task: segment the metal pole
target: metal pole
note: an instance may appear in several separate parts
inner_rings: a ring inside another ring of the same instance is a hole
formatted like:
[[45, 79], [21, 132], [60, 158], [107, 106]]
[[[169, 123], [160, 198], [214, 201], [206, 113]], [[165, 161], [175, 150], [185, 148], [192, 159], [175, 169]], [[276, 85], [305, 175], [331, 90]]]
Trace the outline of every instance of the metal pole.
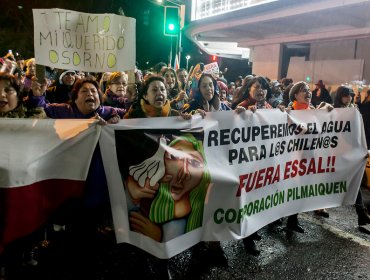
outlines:
[[[178, 48], [179, 36], [176, 36], [175, 49], [175, 60], [176, 58], [176, 57], [179, 51]], [[175, 62], [176, 64], [176, 61]]]
[[181, 43], [182, 39], [182, 31], [180, 28], [179, 37], [179, 49], [178, 54], [179, 68], [181, 68], [181, 57], [182, 47], [181, 45], [182, 41]]
[[172, 63], [172, 35], [170, 38], [170, 47], [169, 62], [169, 67], [171, 67]]

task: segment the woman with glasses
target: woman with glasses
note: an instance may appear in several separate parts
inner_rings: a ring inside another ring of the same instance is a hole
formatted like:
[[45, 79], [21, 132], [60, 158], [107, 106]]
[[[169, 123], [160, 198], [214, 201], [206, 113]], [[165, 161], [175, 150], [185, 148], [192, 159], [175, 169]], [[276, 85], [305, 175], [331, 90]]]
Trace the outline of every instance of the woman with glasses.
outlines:
[[110, 74], [110, 75], [107, 81], [107, 88], [103, 96], [103, 105], [112, 106], [112, 107], [121, 108], [128, 110], [136, 97], [136, 90], [133, 91], [128, 89], [128, 75], [123, 72], [114, 72]]

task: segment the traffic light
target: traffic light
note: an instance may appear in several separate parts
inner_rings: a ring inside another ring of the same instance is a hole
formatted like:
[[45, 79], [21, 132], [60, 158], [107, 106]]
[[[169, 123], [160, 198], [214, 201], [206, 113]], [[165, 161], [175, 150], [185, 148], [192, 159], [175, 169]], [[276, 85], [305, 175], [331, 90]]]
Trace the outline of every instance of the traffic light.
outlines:
[[217, 61], [217, 56], [216, 55], [212, 55], [211, 59], [213, 62]]
[[166, 6], [164, 12], [164, 35], [167, 36], [176, 36], [179, 34], [180, 28], [180, 24], [179, 11], [178, 7], [176, 7]]

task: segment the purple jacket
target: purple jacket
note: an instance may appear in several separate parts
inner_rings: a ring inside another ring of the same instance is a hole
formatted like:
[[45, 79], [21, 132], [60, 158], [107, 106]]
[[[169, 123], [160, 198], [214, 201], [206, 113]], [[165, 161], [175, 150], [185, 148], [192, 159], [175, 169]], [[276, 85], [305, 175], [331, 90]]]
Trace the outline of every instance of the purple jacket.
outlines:
[[69, 105], [71, 104], [60, 103], [62, 104], [53, 103], [51, 104], [46, 102], [45, 96], [35, 96], [31, 93], [29, 96], [29, 102], [30, 106], [35, 107], [43, 107], [46, 114], [49, 118], [58, 119], [88, 119], [94, 117], [95, 113], [96, 113], [105, 120], [108, 120], [114, 116], [119, 115], [121, 119], [125, 113], [125, 110], [108, 106], [100, 106], [93, 112], [89, 114], [85, 115], [80, 112], [75, 104]]

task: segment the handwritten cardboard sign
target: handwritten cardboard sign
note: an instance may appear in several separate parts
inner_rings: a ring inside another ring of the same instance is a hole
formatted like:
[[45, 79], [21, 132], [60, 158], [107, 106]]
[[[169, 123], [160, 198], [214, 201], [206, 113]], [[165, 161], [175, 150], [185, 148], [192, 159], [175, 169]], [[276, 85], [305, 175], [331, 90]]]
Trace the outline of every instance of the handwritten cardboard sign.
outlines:
[[132, 69], [135, 67], [136, 54], [135, 50], [136, 44], [135, 31], [136, 19], [112, 14], [91, 14], [61, 9], [33, 9], [34, 25], [34, 37], [35, 57], [38, 64], [63, 69], [69, 69], [92, 72], [103, 72], [122, 71]]

